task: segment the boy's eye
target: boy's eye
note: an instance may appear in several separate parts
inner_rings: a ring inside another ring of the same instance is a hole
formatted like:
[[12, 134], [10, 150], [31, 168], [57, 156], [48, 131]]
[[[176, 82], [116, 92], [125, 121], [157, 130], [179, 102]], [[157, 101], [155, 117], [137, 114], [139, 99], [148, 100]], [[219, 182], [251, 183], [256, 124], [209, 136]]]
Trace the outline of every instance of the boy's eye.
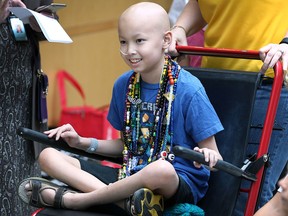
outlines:
[[120, 43], [121, 45], [125, 45], [126, 43], [126, 41], [121, 40]]
[[138, 39], [137, 38], [136, 43], [141, 43], [145, 41], [144, 39]]

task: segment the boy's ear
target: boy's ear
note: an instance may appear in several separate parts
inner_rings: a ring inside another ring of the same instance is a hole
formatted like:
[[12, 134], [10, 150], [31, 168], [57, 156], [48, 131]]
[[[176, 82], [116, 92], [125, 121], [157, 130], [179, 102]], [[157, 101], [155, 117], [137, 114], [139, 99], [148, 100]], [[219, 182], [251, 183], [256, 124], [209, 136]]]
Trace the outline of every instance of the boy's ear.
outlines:
[[163, 48], [165, 49], [169, 47], [172, 41], [172, 32], [171, 31], [166, 31], [168, 32], [165, 32], [164, 37], [163, 41], [164, 39]]

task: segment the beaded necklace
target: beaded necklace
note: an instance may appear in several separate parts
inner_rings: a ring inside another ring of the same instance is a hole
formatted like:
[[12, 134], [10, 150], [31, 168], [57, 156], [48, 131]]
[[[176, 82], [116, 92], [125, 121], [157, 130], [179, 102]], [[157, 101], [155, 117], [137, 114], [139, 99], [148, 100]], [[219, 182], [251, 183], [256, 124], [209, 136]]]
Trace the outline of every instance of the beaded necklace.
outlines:
[[[119, 169], [119, 174], [118, 178], [121, 179], [126, 177], [141, 169], [151, 162], [159, 158], [166, 159], [168, 154], [167, 146], [167, 142], [172, 143], [173, 137], [173, 101], [176, 93], [178, 74], [179, 76], [180, 67], [177, 63], [171, 60], [170, 56], [165, 56], [165, 62], [161, 76], [160, 85], [156, 99], [156, 108], [154, 112], [154, 119], [147, 132], [141, 135], [141, 119], [144, 123], [145, 115], [141, 116], [140, 109], [142, 100], [141, 99], [141, 91], [140, 84], [141, 78], [139, 73], [134, 72], [130, 78], [126, 98], [126, 107], [124, 117], [124, 123], [125, 127], [123, 131], [124, 150], [123, 151], [123, 164], [121, 169]], [[145, 158], [146, 156], [146, 163], [143, 163], [143, 159], [139, 160], [140, 157]]]

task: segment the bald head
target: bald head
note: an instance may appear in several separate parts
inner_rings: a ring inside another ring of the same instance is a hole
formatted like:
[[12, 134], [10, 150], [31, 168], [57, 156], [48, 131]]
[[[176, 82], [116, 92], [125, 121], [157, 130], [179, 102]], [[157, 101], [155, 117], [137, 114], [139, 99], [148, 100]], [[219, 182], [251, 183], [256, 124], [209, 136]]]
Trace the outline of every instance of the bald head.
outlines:
[[162, 31], [163, 32], [169, 31], [170, 27], [169, 18], [167, 13], [164, 8], [159, 5], [155, 3], [149, 2], [140, 2], [142, 3], [138, 3], [131, 6], [123, 12], [119, 19], [119, 28], [121, 28], [121, 24], [130, 25], [128, 24], [135, 25], [139, 25], [143, 27], [143, 28], [148, 25]]

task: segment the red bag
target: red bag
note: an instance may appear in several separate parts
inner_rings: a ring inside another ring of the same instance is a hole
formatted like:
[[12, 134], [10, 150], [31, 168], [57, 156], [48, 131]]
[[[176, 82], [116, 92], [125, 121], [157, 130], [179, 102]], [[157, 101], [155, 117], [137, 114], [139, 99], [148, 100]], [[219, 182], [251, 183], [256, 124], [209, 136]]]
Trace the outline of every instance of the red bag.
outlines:
[[[108, 109], [109, 111], [109, 105], [104, 106], [99, 108], [95, 108], [90, 106], [85, 106], [85, 95], [80, 84], [67, 72], [63, 70], [57, 72], [57, 77], [58, 85], [60, 96], [60, 101], [61, 109], [60, 120], [58, 126], [60, 126], [67, 123], [71, 124], [78, 134], [85, 137], [93, 137], [99, 139], [112, 139], [119, 138], [119, 132], [113, 128], [110, 124], [107, 119]], [[83, 100], [83, 105], [79, 106], [67, 107], [67, 101], [65, 85], [65, 80], [69, 81], [72, 85], [80, 94]]]

